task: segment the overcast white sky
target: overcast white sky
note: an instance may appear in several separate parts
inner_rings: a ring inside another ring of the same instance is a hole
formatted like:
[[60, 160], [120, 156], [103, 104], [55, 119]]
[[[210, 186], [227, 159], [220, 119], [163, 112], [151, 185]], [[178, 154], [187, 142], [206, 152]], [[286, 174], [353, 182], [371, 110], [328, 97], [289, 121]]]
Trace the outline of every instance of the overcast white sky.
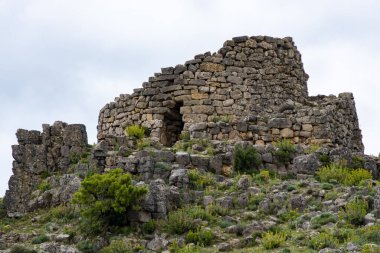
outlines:
[[339, 93], [349, 91], [354, 93], [361, 127], [367, 154], [379, 155], [377, 136], [380, 123], [380, 110], [378, 106], [380, 91], [380, 31], [380, 1], [374, 0], [328, 0], [311, 1], [299, 0], [284, 1], [280, 0], [159, 0], [130, 0], [0, 0], [0, 142], [0, 196], [5, 193], [12, 166], [11, 145], [16, 143], [15, 133], [18, 128], [41, 130], [42, 123], [52, 124], [56, 119], [71, 123], [84, 123], [87, 127], [90, 143], [96, 142], [96, 128], [99, 109], [121, 93], [129, 93], [162, 67], [174, 66], [192, 58], [196, 54], [208, 51], [215, 52], [220, 48], [225, 40], [242, 35], [267, 35], [275, 37], [292, 36], [302, 55], [305, 69], [310, 76], [308, 83], [310, 95]]

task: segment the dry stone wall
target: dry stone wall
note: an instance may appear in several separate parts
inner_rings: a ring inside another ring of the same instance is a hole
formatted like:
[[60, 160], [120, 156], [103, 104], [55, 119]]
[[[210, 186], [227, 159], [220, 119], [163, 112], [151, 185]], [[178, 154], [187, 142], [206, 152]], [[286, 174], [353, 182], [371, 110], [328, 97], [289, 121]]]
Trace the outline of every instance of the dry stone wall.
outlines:
[[[67, 202], [80, 185], [81, 179], [90, 171], [102, 172], [118, 167], [134, 175], [149, 186], [149, 192], [142, 204], [142, 211], [128, 215], [140, 222], [145, 222], [151, 218], [163, 218], [171, 210], [179, 206], [179, 199], [185, 203], [195, 198], [184, 191], [189, 185], [188, 171], [193, 168], [214, 173], [221, 177], [229, 176], [233, 171], [232, 157], [235, 144], [254, 145], [263, 163], [261, 167], [283, 174], [313, 174], [322, 164], [320, 157], [327, 156], [332, 162], [347, 161], [348, 165], [358, 157], [364, 162], [363, 167], [371, 171], [375, 179], [380, 177], [380, 160], [364, 155], [361, 132], [359, 127], [353, 95], [349, 93], [342, 93], [337, 96], [308, 96], [306, 80], [308, 76], [303, 69], [301, 56], [291, 38], [280, 39], [263, 36], [250, 37], [244, 36], [227, 41], [218, 52], [198, 55], [184, 64], [162, 69], [161, 73], [157, 73], [132, 94], [121, 95], [101, 109], [99, 117], [97, 145], [89, 150], [85, 125], [75, 124], [71, 125], [57, 121], [52, 126], [44, 124], [42, 132], [19, 129], [17, 133], [18, 145], [12, 146], [13, 172], [4, 201], [9, 216], [18, 216], [41, 207], [47, 207]], [[124, 135], [125, 127], [133, 124], [143, 125], [150, 130], [150, 149], [140, 150], [135, 139]], [[173, 149], [162, 149], [162, 145], [171, 146], [177, 141], [181, 133], [188, 133], [191, 139], [207, 139], [213, 154], [208, 154], [207, 149], [196, 144], [191, 145], [193, 152]], [[275, 155], [276, 147], [272, 143], [282, 139], [291, 139], [296, 145], [296, 151], [290, 162], [282, 163]], [[323, 147], [312, 153], [308, 152], [312, 143]], [[84, 156], [86, 161], [80, 161]]]
[[[9, 190], [7, 190], [4, 200], [9, 216], [18, 216], [26, 212], [42, 206], [48, 206], [54, 202], [58, 203], [62, 203], [69, 200], [73, 192], [75, 192], [80, 183], [79, 179], [73, 175], [62, 176], [68, 173], [69, 166], [72, 161], [77, 159], [86, 151], [87, 145], [87, 133], [84, 125], [77, 124], [69, 125], [65, 123], [57, 121], [52, 126], [44, 124], [42, 133], [34, 130], [30, 131], [22, 129], [17, 130], [16, 137], [17, 135], [18, 145], [12, 145], [12, 154], [14, 159], [13, 166], [13, 174], [9, 181]], [[39, 189], [44, 178], [48, 178], [52, 175], [57, 173], [63, 177], [57, 178], [51, 178], [51, 180], [45, 182], [45, 189]], [[42, 196], [48, 189], [58, 187], [60, 189], [54, 192], [49, 192], [50, 196]]]
[[176, 142], [181, 132], [190, 132], [191, 138], [207, 138], [217, 140], [238, 140], [250, 141], [255, 144], [266, 144], [281, 138], [292, 138], [294, 143], [310, 144], [314, 143], [349, 147], [362, 152], [363, 146], [353, 96], [349, 93], [341, 93], [338, 97], [328, 96], [309, 97], [307, 90], [308, 75], [304, 71], [301, 56], [292, 39], [288, 37], [283, 39], [261, 36], [250, 37], [242, 36], [226, 41], [221, 49], [216, 53], [207, 53], [198, 55], [184, 64], [163, 69], [143, 84], [143, 88], [135, 89], [133, 94], [121, 95], [101, 109], [99, 116], [98, 139], [103, 140], [110, 135], [122, 136], [126, 126], [133, 124], [141, 125], [150, 129], [151, 137], [156, 139], [168, 147]]

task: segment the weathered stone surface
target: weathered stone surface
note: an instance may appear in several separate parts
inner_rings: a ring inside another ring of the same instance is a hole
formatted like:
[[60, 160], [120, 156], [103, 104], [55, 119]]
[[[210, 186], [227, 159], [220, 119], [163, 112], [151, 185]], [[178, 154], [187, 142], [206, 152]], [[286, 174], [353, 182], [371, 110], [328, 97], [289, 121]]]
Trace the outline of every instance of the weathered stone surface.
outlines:
[[292, 121], [286, 118], [274, 118], [270, 120], [269, 119], [268, 126], [270, 128], [290, 128], [292, 125]]
[[380, 187], [377, 187], [376, 190], [376, 194], [374, 200], [374, 209], [375, 217], [379, 219], [380, 219]]
[[174, 169], [176, 170], [172, 170], [169, 179], [169, 185], [174, 185], [180, 188], [187, 188], [189, 183], [189, 179], [187, 174], [187, 170], [185, 169]]
[[322, 164], [317, 154], [313, 153], [314, 154], [302, 155], [294, 158], [293, 163], [293, 169], [296, 173], [309, 174], [313, 175], [322, 165]]
[[[9, 181], [9, 190], [6, 191], [4, 202], [9, 216], [17, 216], [40, 207], [48, 207], [64, 203], [69, 201], [73, 193], [79, 188], [80, 182], [79, 176], [71, 175], [67, 175], [70, 164], [77, 163], [82, 155], [87, 151], [87, 136], [85, 126], [78, 124], [69, 125], [63, 122], [57, 121], [51, 126], [47, 125], [43, 125], [43, 132], [22, 130], [18, 130], [16, 134], [19, 144], [12, 146], [12, 154], [15, 160], [13, 164], [13, 170], [14, 174]], [[37, 187], [42, 181], [42, 177], [54, 173], [59, 170], [60, 176], [47, 178], [45, 183], [50, 185], [48, 190], [42, 194], [37, 194]]]
[[154, 251], [160, 251], [165, 249], [169, 242], [165, 239], [160, 237], [157, 237], [152, 240], [148, 242], [147, 247], [147, 249]]
[[219, 72], [224, 70], [224, 66], [221, 64], [219, 64], [206, 62], [200, 65], [200, 70], [203, 71], [215, 72]]

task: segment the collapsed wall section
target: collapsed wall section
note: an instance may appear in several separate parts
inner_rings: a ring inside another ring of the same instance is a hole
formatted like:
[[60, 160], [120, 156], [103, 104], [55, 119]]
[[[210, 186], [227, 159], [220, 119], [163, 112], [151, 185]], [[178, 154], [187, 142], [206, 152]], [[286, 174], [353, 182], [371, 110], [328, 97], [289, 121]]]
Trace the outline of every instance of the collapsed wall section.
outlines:
[[[52, 126], [44, 124], [42, 133], [34, 130], [30, 131], [22, 129], [18, 129], [16, 134], [19, 145], [12, 145], [13, 167], [13, 174], [9, 181], [9, 190], [6, 191], [4, 202], [9, 216], [17, 216], [29, 211], [37, 208], [41, 205], [48, 205], [51, 203], [39, 203], [38, 198], [38, 194], [43, 194], [41, 184], [44, 178], [47, 178], [55, 174], [62, 175], [68, 173], [69, 167], [73, 160], [78, 160], [82, 154], [86, 152], [87, 144], [87, 135], [85, 125], [75, 124], [71, 125], [57, 121]], [[60, 186], [68, 186], [74, 179], [67, 176], [67, 182], [63, 183], [62, 180], [56, 183]], [[61, 195], [56, 197], [58, 198], [57, 203], [63, 203], [65, 191], [56, 193]], [[67, 197], [71, 196], [72, 192], [67, 192]], [[44, 187], [47, 191], [48, 184]], [[36, 197], [33, 193], [37, 193]]]

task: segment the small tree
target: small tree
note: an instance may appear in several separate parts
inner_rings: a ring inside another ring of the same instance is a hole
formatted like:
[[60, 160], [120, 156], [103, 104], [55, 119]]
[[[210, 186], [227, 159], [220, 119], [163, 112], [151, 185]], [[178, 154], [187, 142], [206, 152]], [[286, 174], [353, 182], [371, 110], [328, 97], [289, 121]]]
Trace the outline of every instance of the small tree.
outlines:
[[120, 225], [126, 221], [126, 211], [136, 205], [138, 200], [147, 193], [147, 188], [143, 186], [133, 186], [130, 174], [124, 174], [122, 169], [115, 169], [103, 174], [95, 174], [85, 178], [81, 184], [80, 189], [74, 194], [73, 203], [78, 204], [81, 209], [81, 217], [91, 225], [99, 228], [105, 228], [102, 226], [113, 225]]

